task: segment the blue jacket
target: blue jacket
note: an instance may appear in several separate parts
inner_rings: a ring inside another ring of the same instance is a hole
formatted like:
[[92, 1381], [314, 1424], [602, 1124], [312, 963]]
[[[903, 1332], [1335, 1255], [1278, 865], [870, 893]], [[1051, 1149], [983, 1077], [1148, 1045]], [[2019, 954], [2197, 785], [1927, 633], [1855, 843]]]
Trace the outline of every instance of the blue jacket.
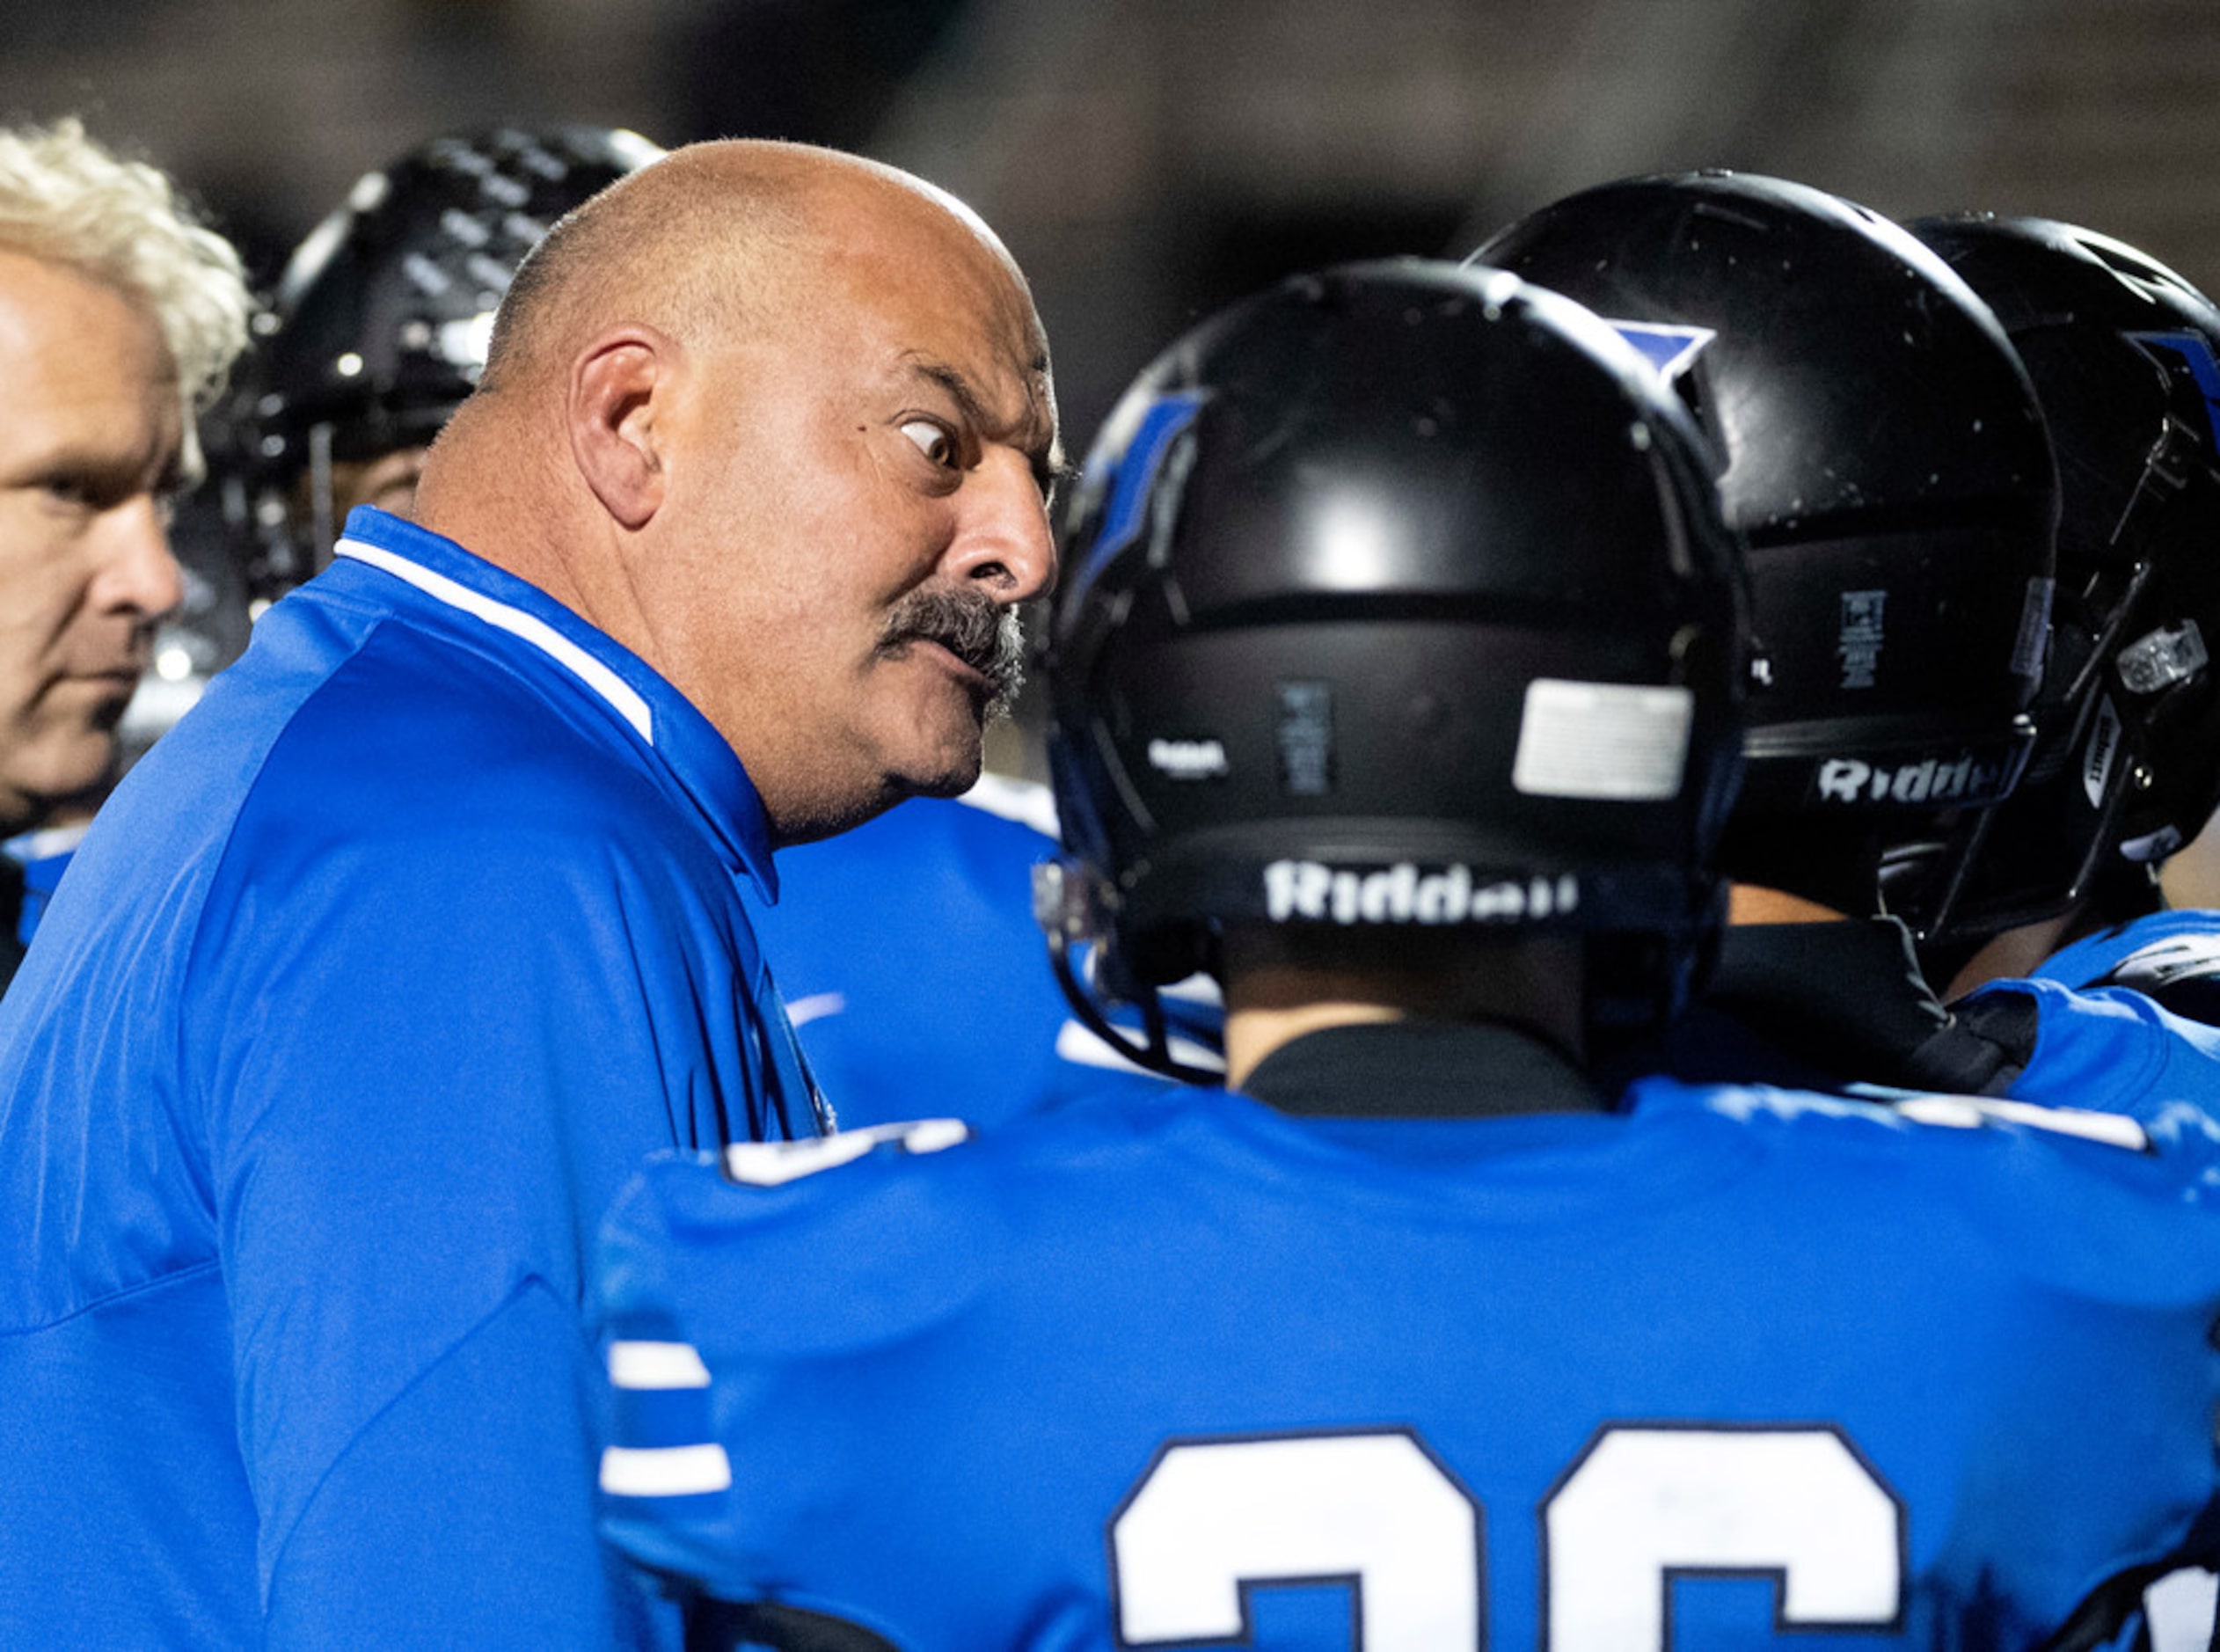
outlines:
[[776, 893], [760, 802], [725, 740], [654, 670], [537, 590], [398, 518], [355, 512], [332, 570], [266, 615], [247, 654], [130, 775], [95, 822], [0, 1012], [0, 1645], [228, 1646], [255, 1644], [671, 1645], [673, 1612], [622, 1576], [595, 1545], [589, 1492], [601, 1391], [581, 1309], [594, 1224], [645, 1153], [814, 1129], [807, 1082], [752, 933], [742, 892]]

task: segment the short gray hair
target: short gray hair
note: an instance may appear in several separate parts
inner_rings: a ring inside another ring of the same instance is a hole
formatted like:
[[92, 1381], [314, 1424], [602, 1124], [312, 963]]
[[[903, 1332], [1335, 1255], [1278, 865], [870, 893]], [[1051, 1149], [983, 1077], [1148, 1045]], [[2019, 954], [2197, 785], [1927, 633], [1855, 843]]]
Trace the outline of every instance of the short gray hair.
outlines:
[[197, 471], [198, 444], [192, 433], [193, 415], [220, 394], [228, 369], [247, 344], [253, 304], [238, 254], [226, 239], [203, 223], [165, 174], [150, 164], [120, 158], [86, 135], [79, 121], [67, 117], [47, 128], [0, 128], [0, 246], [76, 272], [116, 290], [154, 319], [177, 369], [187, 418], [186, 457]]

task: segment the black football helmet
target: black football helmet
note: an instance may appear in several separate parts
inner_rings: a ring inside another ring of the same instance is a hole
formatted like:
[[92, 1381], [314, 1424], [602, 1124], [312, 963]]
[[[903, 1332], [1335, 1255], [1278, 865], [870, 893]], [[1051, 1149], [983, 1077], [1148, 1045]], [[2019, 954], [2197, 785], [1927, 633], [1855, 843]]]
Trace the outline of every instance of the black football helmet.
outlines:
[[517, 267], [559, 216], [662, 151], [632, 132], [570, 125], [542, 132], [500, 128], [435, 138], [355, 181], [345, 201], [300, 244], [279, 281], [234, 419], [234, 445], [252, 481], [262, 552], [252, 582], [266, 596], [308, 577], [327, 559], [336, 530], [330, 466], [427, 443], [472, 389], [484, 365], [494, 312]]
[[2029, 753], [2047, 632], [2056, 490], [2034, 392], [1993, 316], [1939, 258], [1888, 220], [1818, 190], [1778, 179], [1711, 172], [1620, 181], [1577, 194], [1518, 221], [1471, 255], [1571, 296], [1610, 319], [1661, 369], [1716, 441], [1725, 518], [1748, 542], [1755, 644], [1764, 688], [1751, 703], [1745, 784], [1721, 859], [1729, 874], [1860, 914], [1874, 910], [1880, 844], [1940, 812], [1981, 808], [2008, 793]]
[[2195, 835], [2220, 802], [2220, 693], [2208, 651], [2220, 637], [2220, 310], [2179, 275], [2119, 241], [2056, 221], [1970, 215], [1924, 219], [1909, 225], [1987, 301], [2020, 355], [2045, 408], [2063, 493], [2052, 652], [2037, 710], [2039, 744], [2014, 795], [1977, 824], [1988, 840], [1920, 920], [1932, 942], [1944, 947], [2063, 912], [2100, 891], [2128, 907], [2100, 915], [2122, 918], [2153, 903], [2152, 866]]
[[1236, 923], [1530, 927], [1588, 935], [1591, 1027], [1646, 1026], [1679, 1001], [1720, 914], [1709, 859], [1739, 772], [1739, 698], [1745, 675], [1739, 557], [1721, 525], [1701, 433], [1633, 352], [1586, 311], [1501, 273], [1413, 261], [1351, 267], [1296, 279], [1218, 314], [1170, 347], [1128, 390], [1096, 444], [1063, 528], [1065, 569], [1048, 647], [1052, 777], [1069, 854], [1036, 891], [1059, 972], [1083, 1020], [1116, 1039], [1070, 967], [1074, 943], [1098, 940], [1097, 985], [1141, 1005], [1154, 1049], [1134, 1057], [1172, 1071], [1153, 989], [1213, 964], [1216, 937]]

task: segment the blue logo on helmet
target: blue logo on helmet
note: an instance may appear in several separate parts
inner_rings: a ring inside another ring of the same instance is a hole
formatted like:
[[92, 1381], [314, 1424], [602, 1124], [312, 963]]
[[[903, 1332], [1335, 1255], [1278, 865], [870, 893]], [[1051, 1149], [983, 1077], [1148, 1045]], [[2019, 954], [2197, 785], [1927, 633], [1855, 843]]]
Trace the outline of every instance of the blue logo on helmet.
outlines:
[[2127, 337], [2150, 355], [2154, 349], [2167, 351], [2185, 363], [2204, 398], [2209, 425], [2216, 448], [2220, 446], [2220, 363], [2206, 337], [2193, 331], [2128, 333]]
[[1147, 504], [1159, 471], [1176, 438], [1194, 422], [1207, 398], [1201, 392], [1189, 391], [1162, 396], [1147, 408], [1119, 458], [1099, 529], [1088, 561], [1099, 567], [1122, 551], [1139, 536], [1145, 520]]
[[1646, 358], [1669, 382], [1685, 371], [1716, 335], [1716, 330], [1696, 326], [1610, 319], [1606, 323]]

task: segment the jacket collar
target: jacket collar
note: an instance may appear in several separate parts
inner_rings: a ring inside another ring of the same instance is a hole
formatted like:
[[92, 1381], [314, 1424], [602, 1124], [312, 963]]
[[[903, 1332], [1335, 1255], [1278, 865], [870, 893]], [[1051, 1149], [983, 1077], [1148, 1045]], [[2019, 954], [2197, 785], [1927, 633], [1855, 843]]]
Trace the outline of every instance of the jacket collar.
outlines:
[[503, 632], [577, 689], [599, 701], [693, 808], [717, 842], [730, 871], [747, 875], [766, 901], [776, 902], [778, 890], [766, 819], [759, 796], [730, 745], [689, 700], [646, 662], [542, 590], [478, 557], [455, 542], [373, 507], [358, 507], [350, 513], [334, 555], [376, 568], [416, 592], [423, 603], [445, 611], [455, 624]]

